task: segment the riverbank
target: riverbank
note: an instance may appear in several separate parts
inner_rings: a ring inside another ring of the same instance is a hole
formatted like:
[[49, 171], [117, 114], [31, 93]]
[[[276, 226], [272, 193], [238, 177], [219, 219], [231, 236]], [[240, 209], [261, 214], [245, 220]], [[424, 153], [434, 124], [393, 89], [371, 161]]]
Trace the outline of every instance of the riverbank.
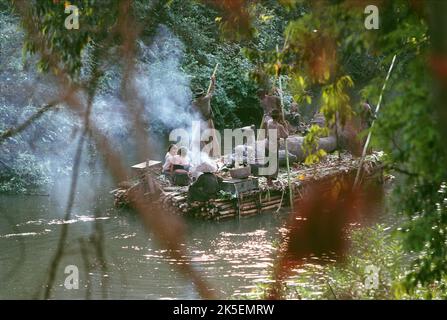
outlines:
[[[345, 257], [340, 257], [336, 260], [314, 258], [323, 263], [315, 264], [312, 256], [294, 270], [293, 275], [282, 284], [283, 299], [324, 300], [370, 300], [421, 299], [446, 299], [445, 290], [447, 283], [444, 279], [433, 286], [427, 287], [418, 286], [416, 289], [407, 291], [405, 279], [407, 274], [412, 270], [411, 257], [404, 250], [402, 240], [396, 235], [396, 229], [388, 222], [383, 221], [369, 226], [355, 226], [348, 235], [352, 244], [349, 251]], [[266, 297], [271, 281], [258, 286], [248, 297], [252, 299], [261, 299]]]

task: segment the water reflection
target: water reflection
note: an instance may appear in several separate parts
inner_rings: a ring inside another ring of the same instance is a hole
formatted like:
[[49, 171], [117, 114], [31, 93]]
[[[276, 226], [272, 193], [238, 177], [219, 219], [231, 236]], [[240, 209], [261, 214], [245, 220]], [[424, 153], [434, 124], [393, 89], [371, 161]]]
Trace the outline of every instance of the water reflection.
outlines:
[[[50, 261], [54, 253], [62, 224], [70, 224], [67, 251], [59, 267], [55, 286], [52, 297], [63, 299], [83, 299], [86, 295], [86, 287], [90, 284], [92, 298], [102, 298], [104, 288], [108, 298], [141, 299], [190, 299], [199, 298], [191, 282], [176, 271], [176, 265], [191, 263], [210, 283], [220, 298], [243, 297], [252, 291], [258, 284], [269, 282], [269, 272], [273, 265], [276, 251], [274, 244], [284, 231], [281, 227], [286, 215], [267, 214], [238, 221], [236, 220], [219, 223], [187, 220], [187, 239], [184, 244], [187, 254], [179, 260], [169, 259], [153, 240], [151, 235], [144, 231], [137, 216], [130, 212], [110, 208], [112, 201], [107, 191], [111, 188], [104, 187], [100, 198], [89, 189], [83, 189], [82, 182], [79, 190], [89, 190], [77, 195], [78, 200], [71, 219], [67, 221], [63, 220], [64, 206], [59, 200], [49, 197], [0, 196], [1, 211], [0, 217], [0, 278], [3, 282], [0, 288], [0, 298], [34, 298], [46, 279]], [[97, 259], [94, 252], [89, 252], [91, 266], [90, 270], [85, 270], [79, 243], [80, 238], [88, 240], [96, 223], [100, 225], [104, 233], [104, 249], [107, 262], [107, 271], [104, 275], [97, 266]], [[64, 268], [68, 265], [78, 265], [80, 272], [80, 290], [68, 290], [64, 288]], [[97, 210], [102, 214], [98, 217], [94, 217]], [[93, 207], [88, 203], [95, 203]], [[297, 270], [297, 274], [304, 271]]]

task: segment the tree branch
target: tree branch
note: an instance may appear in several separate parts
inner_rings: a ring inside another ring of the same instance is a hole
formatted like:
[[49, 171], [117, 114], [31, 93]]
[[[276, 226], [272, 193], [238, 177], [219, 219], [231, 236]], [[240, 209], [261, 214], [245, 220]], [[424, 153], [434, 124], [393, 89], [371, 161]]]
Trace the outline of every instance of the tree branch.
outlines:
[[5, 140], [13, 136], [18, 134], [24, 130], [35, 121], [39, 119], [44, 113], [50, 110], [59, 104], [59, 102], [58, 101], [54, 101], [42, 107], [35, 113], [27, 119], [21, 124], [14, 128], [14, 127], [8, 129], [0, 134], [0, 143], [1, 143]]

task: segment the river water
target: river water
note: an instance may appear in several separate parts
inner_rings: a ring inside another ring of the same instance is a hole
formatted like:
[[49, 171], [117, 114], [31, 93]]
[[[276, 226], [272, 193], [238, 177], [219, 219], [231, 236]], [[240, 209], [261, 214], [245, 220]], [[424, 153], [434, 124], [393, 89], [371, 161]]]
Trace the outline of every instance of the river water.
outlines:
[[[114, 188], [114, 183], [102, 174], [85, 171], [81, 174], [70, 220], [64, 220], [70, 183], [70, 178], [58, 178], [45, 195], [0, 195], [0, 299], [29, 299], [42, 298], [49, 272], [51, 260], [54, 256], [63, 226], [68, 226], [68, 235], [64, 254], [56, 271], [55, 282], [50, 298], [55, 299], [200, 299], [190, 279], [178, 272], [177, 264], [190, 263], [209, 284], [217, 297], [225, 299], [260, 298], [259, 286], [270, 282], [271, 273], [277, 251], [276, 246], [286, 231], [284, 227], [288, 214], [285, 210], [279, 213], [270, 212], [249, 218], [217, 222], [185, 219], [187, 233], [185, 243], [186, 256], [182, 257], [182, 261], [171, 260], [143, 227], [138, 216], [133, 211], [113, 208], [113, 198], [109, 191]], [[324, 264], [336, 262], [332, 258], [310, 257], [304, 265], [291, 274], [289, 284], [298, 291], [304, 290], [317, 298], [327, 285], [327, 276], [324, 271]], [[79, 271], [79, 289], [67, 289], [64, 285], [68, 275], [66, 266], [76, 266]], [[92, 234], [102, 234], [103, 255], [106, 262], [106, 269], [101, 269], [100, 255], [90, 239]], [[384, 216], [382, 205], [381, 199], [377, 204], [377, 214]]]
[[[69, 179], [63, 179], [54, 185], [47, 196], [18, 196], [0, 195], [0, 299], [29, 299], [42, 297], [42, 289], [47, 277], [51, 259], [54, 255], [62, 226], [68, 223], [68, 238], [66, 251], [57, 270], [55, 285], [50, 298], [63, 299], [106, 298], [121, 299], [194, 299], [199, 297], [191, 282], [177, 271], [174, 264], [183, 262], [169, 260], [142, 226], [138, 217], [132, 211], [113, 209], [113, 198], [108, 192], [114, 185], [106, 179], [93, 179], [85, 177], [81, 178], [71, 219], [67, 221], [63, 220], [68, 192]], [[238, 221], [214, 222], [191, 220], [185, 221], [187, 228], [187, 241], [183, 244], [187, 249], [187, 257], [193, 265], [212, 286], [219, 298], [242, 298], [260, 284], [268, 280], [275, 253], [274, 243], [280, 238], [281, 228], [287, 214], [266, 214]], [[86, 270], [81, 249], [81, 241], [87, 241], [94, 229], [99, 226], [103, 231], [103, 240], [107, 269], [104, 275], [96, 263], [95, 254], [92, 250], [88, 251], [90, 268]], [[64, 272], [67, 265], [76, 265], [79, 270], [79, 289], [65, 289], [64, 282], [67, 276]], [[95, 212], [101, 214], [95, 220]]]

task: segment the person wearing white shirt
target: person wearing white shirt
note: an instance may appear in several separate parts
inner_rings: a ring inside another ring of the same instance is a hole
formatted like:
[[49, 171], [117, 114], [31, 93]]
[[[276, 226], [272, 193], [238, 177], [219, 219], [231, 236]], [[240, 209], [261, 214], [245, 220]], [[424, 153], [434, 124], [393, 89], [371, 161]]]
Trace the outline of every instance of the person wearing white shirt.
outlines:
[[174, 144], [171, 144], [168, 148], [168, 150], [165, 156], [165, 162], [163, 166], [163, 173], [170, 174], [172, 173], [173, 167], [173, 162], [174, 158], [177, 154], [178, 150], [178, 146]]

